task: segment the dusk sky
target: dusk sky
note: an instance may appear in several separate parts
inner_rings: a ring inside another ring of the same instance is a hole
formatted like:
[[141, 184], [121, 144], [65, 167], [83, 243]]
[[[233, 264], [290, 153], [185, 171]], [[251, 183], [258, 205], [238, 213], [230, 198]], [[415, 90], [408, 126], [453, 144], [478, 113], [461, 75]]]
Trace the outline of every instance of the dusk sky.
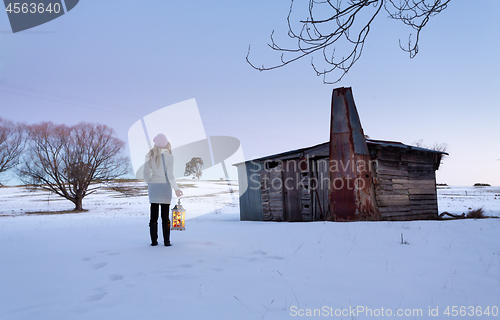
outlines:
[[[289, 0], [219, 1], [154, 1], [82, 0], [74, 9], [61, 17], [37, 27], [17, 33], [12, 33], [6, 11], [0, 14], [0, 116], [9, 120], [30, 123], [49, 121], [71, 125], [82, 121], [106, 124], [115, 129], [119, 137], [126, 142], [128, 129], [142, 117], [164, 107], [192, 98], [196, 100], [207, 136], [226, 135], [240, 139], [245, 160], [326, 142], [329, 138], [331, 91], [337, 87], [351, 87], [365, 133], [374, 139], [398, 141], [410, 144], [422, 139], [424, 144], [447, 143], [449, 155], [437, 172], [437, 182], [452, 185], [469, 185], [478, 182], [500, 185], [499, 87], [500, 77], [498, 16], [500, 1], [490, 0], [464, 1], [452, 0], [446, 10], [431, 19], [422, 32], [418, 55], [413, 59], [399, 48], [399, 38], [404, 42], [411, 31], [400, 22], [384, 18], [388, 15], [383, 11], [371, 28], [362, 57], [348, 74], [336, 85], [325, 85], [310, 67], [310, 60], [306, 59], [274, 71], [260, 72], [251, 68], [244, 59], [251, 44], [251, 59], [257, 65], [270, 65], [279, 60], [279, 54], [267, 47], [272, 29], [278, 42], [289, 43], [286, 36], [286, 18], [289, 7]], [[183, 123], [168, 123], [183, 131]]]

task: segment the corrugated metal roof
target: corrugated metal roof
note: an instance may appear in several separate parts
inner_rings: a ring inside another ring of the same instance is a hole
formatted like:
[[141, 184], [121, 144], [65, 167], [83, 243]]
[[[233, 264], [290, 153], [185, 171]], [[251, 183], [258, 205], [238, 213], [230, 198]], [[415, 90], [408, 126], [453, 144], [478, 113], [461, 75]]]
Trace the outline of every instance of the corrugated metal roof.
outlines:
[[296, 153], [300, 153], [306, 150], [308, 150], [319, 146], [326, 145], [330, 142], [324, 142], [326, 143], [321, 143], [316, 145], [302, 148], [288, 151], [280, 153], [253, 159], [247, 160], [246, 161], [232, 164], [234, 166], [235, 166], [249, 162], [253, 161], [257, 161], [280, 157]]
[[[366, 143], [370, 146], [370, 145], [379, 146], [383, 148], [386, 147], [402, 148], [402, 149], [419, 151], [426, 152], [436, 153], [448, 155], [448, 153], [420, 147], [403, 144], [404, 143], [393, 141], [386, 141], [380, 140], [366, 139]], [[232, 164], [233, 166], [237, 166], [245, 163], [253, 161], [257, 161], [275, 158], [290, 155], [296, 153], [300, 153], [310, 149], [324, 145], [328, 145], [330, 142], [325, 142], [316, 145], [288, 151], [280, 153], [253, 159], [242, 162]]]
[[368, 139], [366, 140], [368, 145], [377, 145], [383, 147], [393, 147], [402, 148], [410, 150], [415, 150], [419, 151], [436, 153], [449, 155], [448, 154], [448, 153], [441, 151], [434, 150], [420, 147], [408, 145], [406, 145], [400, 142], [389, 141], [377, 140]]

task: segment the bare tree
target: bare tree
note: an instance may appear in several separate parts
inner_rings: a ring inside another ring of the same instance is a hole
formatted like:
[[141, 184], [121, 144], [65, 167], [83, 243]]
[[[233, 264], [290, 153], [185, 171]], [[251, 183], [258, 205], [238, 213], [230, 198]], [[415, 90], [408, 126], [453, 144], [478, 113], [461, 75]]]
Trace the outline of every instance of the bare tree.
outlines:
[[115, 137], [114, 130], [104, 125], [81, 123], [75, 126], [57, 125], [50, 122], [46, 122], [41, 124], [28, 126], [29, 142], [19, 174], [22, 180], [27, 184], [50, 191], [73, 202], [77, 211], [83, 210], [82, 201], [84, 197], [96, 191], [100, 186], [99, 182], [105, 182], [123, 175], [129, 172], [129, 159], [121, 154], [124, 148], [124, 142]]
[[203, 159], [198, 157], [193, 157], [190, 161], [186, 163], [185, 171], [184, 176], [188, 176], [192, 174], [199, 180], [202, 175]]
[[419, 147], [428, 149], [441, 152], [447, 153], [448, 147], [449, 146], [445, 143], [441, 143], [435, 142], [434, 144], [430, 145], [425, 144], [423, 141], [423, 139], [421, 139], [414, 142], [413, 141], [413, 145]]
[[[297, 43], [294, 48], [285, 48], [276, 43], [274, 37], [274, 30], [271, 34], [271, 41], [269, 45], [273, 50], [281, 52], [281, 62], [273, 66], [267, 67], [263, 66], [257, 67], [249, 60], [250, 46], [246, 59], [251, 66], [259, 71], [277, 69], [307, 56], [311, 56], [311, 65], [318, 76], [323, 76], [323, 82], [330, 84], [340, 81], [360, 57], [372, 24], [383, 9], [388, 13], [388, 18], [400, 21], [414, 30], [415, 38], [410, 33], [407, 44], [399, 43], [401, 49], [409, 53], [411, 59], [416, 56], [419, 49], [418, 45], [421, 30], [425, 27], [431, 17], [437, 15], [446, 8], [450, 0], [312, 0], [308, 0], [308, 7], [303, 10], [306, 18], [296, 21], [293, 13], [296, 9], [295, 1], [291, 0], [289, 12], [287, 17], [288, 29], [288, 36]], [[339, 76], [332, 82], [326, 81], [326, 75], [334, 71], [339, 72]], [[320, 68], [313, 58], [315, 52], [319, 55], [325, 67]], [[338, 54], [337, 48], [343, 49], [347, 47], [351, 48], [344, 53]], [[303, 3], [307, 1], [296, 1]]]
[[25, 145], [25, 136], [24, 125], [20, 124], [15, 124], [8, 120], [0, 118], [0, 174], [16, 166], [19, 162], [20, 156], [24, 149]]

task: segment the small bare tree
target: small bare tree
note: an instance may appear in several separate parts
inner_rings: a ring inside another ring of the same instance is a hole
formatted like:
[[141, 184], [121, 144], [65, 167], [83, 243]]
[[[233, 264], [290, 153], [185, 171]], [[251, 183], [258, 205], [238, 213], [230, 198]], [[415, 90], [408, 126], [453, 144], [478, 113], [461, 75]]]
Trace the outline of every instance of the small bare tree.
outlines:
[[188, 176], [192, 174], [199, 180], [202, 175], [203, 159], [198, 157], [193, 157], [190, 161], [186, 163], [186, 165], [185, 169], [184, 176]]
[[434, 144], [430, 145], [425, 144], [422, 139], [416, 141], [412, 144], [415, 146], [432, 150], [442, 152], [447, 153], [448, 147], [449, 146], [445, 143], [441, 143], [435, 142]]
[[[447, 150], [448, 152], [448, 145], [445, 143], [441, 143], [435, 142], [434, 144], [430, 145], [424, 144], [423, 140], [421, 139], [414, 142], [413, 145], [422, 148], [424, 148], [440, 152], [442, 152], [443, 153], [439, 155], [439, 164], [441, 164], [442, 164], [442, 162], [448, 155]], [[439, 165], [438, 166], [437, 168], [439, 168]]]
[[4, 172], [13, 168], [19, 163], [19, 159], [25, 147], [26, 140], [25, 137], [25, 126], [21, 124], [15, 124], [8, 120], [0, 118], [0, 174], [4, 173]]
[[[248, 63], [254, 68], [261, 71], [279, 68], [307, 56], [311, 56], [311, 65], [318, 76], [323, 76], [323, 82], [331, 84], [340, 81], [360, 57], [367, 37], [370, 31], [372, 23], [383, 10], [388, 13], [388, 18], [400, 21], [415, 31], [414, 39], [409, 35], [407, 44], [403, 45], [399, 43], [401, 49], [409, 53], [411, 59], [416, 56], [419, 49], [418, 44], [421, 30], [425, 27], [431, 17], [436, 15], [446, 9], [450, 0], [333, 0], [310, 0], [296, 1], [292, 0], [287, 18], [288, 26], [288, 36], [296, 43], [295, 47], [285, 48], [275, 42], [273, 30], [271, 34], [271, 41], [269, 45], [273, 50], [281, 52], [281, 62], [269, 67], [255, 65], [249, 60], [250, 46], [246, 58]], [[333, 83], [326, 80], [326, 74], [338, 70], [339, 75]], [[326, 67], [319, 67], [313, 56], [316, 52]], [[297, 19], [292, 13], [297, 12], [304, 15], [305, 19]], [[305, 5], [308, 1], [308, 6], [301, 9], [296, 7], [296, 3]], [[339, 54], [336, 49], [344, 49], [349, 47], [348, 50]]]
[[27, 184], [50, 191], [75, 203], [75, 211], [83, 210], [82, 201], [84, 197], [96, 191], [100, 186], [99, 182], [105, 182], [123, 175], [129, 172], [129, 159], [121, 154], [124, 148], [124, 142], [115, 137], [114, 130], [104, 125], [81, 123], [75, 126], [57, 125], [50, 122], [46, 122], [41, 124], [28, 126], [29, 142], [19, 173], [20, 178]]

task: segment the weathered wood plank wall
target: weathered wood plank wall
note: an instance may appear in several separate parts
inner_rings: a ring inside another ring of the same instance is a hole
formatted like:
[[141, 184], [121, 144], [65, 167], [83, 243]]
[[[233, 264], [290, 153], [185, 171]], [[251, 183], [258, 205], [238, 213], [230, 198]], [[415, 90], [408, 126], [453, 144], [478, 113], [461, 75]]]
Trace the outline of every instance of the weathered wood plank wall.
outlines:
[[397, 220], [430, 219], [437, 218], [438, 213], [436, 189], [434, 155], [432, 154], [415, 151], [405, 152], [398, 148], [385, 148], [376, 151], [376, 157], [375, 192], [379, 209], [384, 219]]
[[267, 221], [271, 220], [276, 221], [284, 221], [283, 210], [283, 192], [282, 185], [283, 175], [282, 164], [281, 162], [277, 162], [275, 167], [270, 167], [271, 162], [264, 162], [260, 174], [260, 179], [263, 214], [263, 220]]
[[311, 196], [313, 200], [313, 208], [314, 220], [324, 220], [327, 215], [329, 207], [329, 186], [330, 188], [328, 169], [328, 157], [314, 159], [312, 167], [314, 168], [313, 177], [316, 184], [312, 192]]

